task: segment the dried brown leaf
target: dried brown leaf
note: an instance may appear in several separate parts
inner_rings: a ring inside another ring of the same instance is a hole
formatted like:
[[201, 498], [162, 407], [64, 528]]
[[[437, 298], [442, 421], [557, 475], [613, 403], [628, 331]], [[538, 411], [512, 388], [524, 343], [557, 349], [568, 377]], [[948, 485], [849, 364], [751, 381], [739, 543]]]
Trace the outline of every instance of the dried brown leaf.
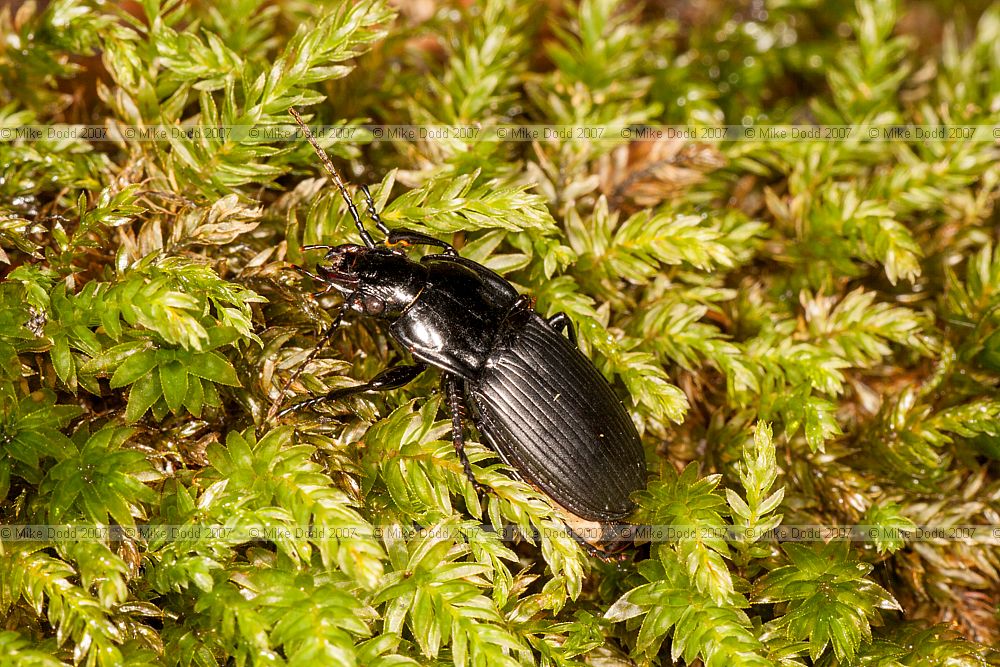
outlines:
[[664, 138], [651, 141], [638, 141], [619, 147], [600, 160], [599, 171], [602, 192], [608, 197], [612, 207], [632, 210], [653, 207], [668, 199], [676, 197], [691, 187], [703, 181], [705, 174], [726, 165], [724, 157], [713, 145], [694, 143], [679, 138]]

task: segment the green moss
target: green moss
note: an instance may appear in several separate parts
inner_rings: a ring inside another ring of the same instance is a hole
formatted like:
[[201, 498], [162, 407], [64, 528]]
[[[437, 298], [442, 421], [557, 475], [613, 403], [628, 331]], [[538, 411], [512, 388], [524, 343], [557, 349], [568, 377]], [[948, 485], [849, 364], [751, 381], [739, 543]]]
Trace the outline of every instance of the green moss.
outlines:
[[[0, 516], [4, 524], [85, 524], [114, 529], [102, 540], [0, 532], [0, 664], [574, 665], [631, 658], [640, 664], [773, 665], [978, 665], [993, 659], [1000, 553], [993, 542], [913, 540], [915, 526], [989, 525], [996, 521], [1000, 427], [1000, 253], [997, 239], [1000, 156], [995, 141], [868, 140], [861, 125], [995, 125], [1000, 114], [1000, 6], [969, 7], [956, 15], [931, 3], [653, 3], [623, 7], [607, 0], [543, 4], [505, 0], [469, 4], [263, 1], [107, 3], [63, 0], [0, 13], [0, 129], [82, 123], [103, 127], [109, 139], [0, 136]], [[660, 539], [619, 564], [594, 561], [565, 532], [550, 503], [474, 441], [467, 447], [477, 479], [492, 491], [477, 498], [453, 452], [433, 373], [402, 389], [265, 424], [271, 403], [358, 383], [403, 355], [372, 323], [350, 322], [286, 389], [330, 322], [336, 296], [308, 297], [315, 286], [292, 270], [306, 244], [355, 241], [356, 230], [308, 144], [235, 133], [144, 141], [125, 138], [124, 129], [287, 125], [290, 106], [350, 132], [325, 147], [356, 184], [369, 183], [386, 223], [441, 236], [537, 298], [539, 312], [570, 314], [584, 350], [622, 393], [643, 435], [652, 477], [635, 519], [698, 529], [694, 539]], [[473, 125], [483, 134], [505, 125], [694, 126], [813, 124], [855, 128], [845, 140], [770, 141], [758, 135], [718, 142], [562, 137], [531, 142], [417, 138], [376, 141], [370, 124]], [[770, 529], [814, 524], [871, 526], [871, 540], [825, 544], [778, 542]], [[526, 537], [515, 542], [479, 523], [519, 529]]]

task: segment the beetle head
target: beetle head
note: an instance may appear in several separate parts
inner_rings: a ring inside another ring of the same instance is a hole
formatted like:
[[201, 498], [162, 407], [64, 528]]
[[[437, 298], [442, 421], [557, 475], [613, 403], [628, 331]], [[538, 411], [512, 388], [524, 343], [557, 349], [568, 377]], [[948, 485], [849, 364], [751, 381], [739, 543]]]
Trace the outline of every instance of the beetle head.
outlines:
[[391, 319], [399, 316], [416, 298], [426, 283], [426, 268], [418, 262], [408, 259], [404, 253], [381, 246], [370, 248], [352, 243], [330, 248], [325, 256], [325, 262], [317, 266], [317, 273], [328, 285], [347, 295], [347, 307], [370, 316]]

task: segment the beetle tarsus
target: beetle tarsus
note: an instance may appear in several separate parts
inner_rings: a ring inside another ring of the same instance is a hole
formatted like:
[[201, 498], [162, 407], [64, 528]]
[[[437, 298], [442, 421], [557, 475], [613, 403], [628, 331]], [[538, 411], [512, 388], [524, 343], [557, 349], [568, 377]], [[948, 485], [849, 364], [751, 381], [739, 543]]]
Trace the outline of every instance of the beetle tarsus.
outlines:
[[452, 419], [452, 440], [455, 451], [461, 463], [466, 477], [472, 485], [480, 498], [488, 492], [488, 488], [477, 481], [473, 473], [470, 462], [464, 448], [465, 442], [463, 424], [463, 402], [457, 380], [452, 376], [448, 376], [445, 380], [445, 386], [448, 404]]
[[[288, 410], [279, 412], [282, 400], [285, 394], [294, 382], [296, 381], [303, 371], [318, 355], [329, 343], [342, 321], [343, 317], [343, 309], [337, 315], [323, 336], [320, 342], [310, 353], [304, 361], [293, 373], [283, 385], [278, 397], [274, 400], [265, 419], [265, 422], [270, 422], [276, 417], [287, 413]], [[308, 271], [301, 270], [306, 274], [311, 276]]]
[[385, 225], [377, 211], [373, 198], [367, 185], [361, 185], [360, 188], [363, 194], [367, 208], [367, 212], [378, 230], [387, 237], [390, 236], [390, 229]]
[[576, 534], [572, 529], [567, 526], [567, 530], [576, 542], [591, 556], [608, 563], [618, 563], [622, 562], [628, 558], [628, 554], [624, 551], [612, 552], [605, 551], [588, 542], [583, 538]]

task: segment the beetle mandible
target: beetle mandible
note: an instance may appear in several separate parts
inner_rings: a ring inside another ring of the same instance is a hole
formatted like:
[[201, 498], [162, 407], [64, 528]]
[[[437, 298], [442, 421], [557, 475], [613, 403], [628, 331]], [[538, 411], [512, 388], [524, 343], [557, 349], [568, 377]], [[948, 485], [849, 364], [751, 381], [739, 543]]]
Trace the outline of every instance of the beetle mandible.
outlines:
[[[622, 537], [619, 524], [634, 509], [630, 494], [645, 487], [646, 469], [643, 448], [635, 426], [609, 383], [577, 346], [573, 324], [563, 312], [546, 319], [534, 311], [531, 298], [520, 295], [509, 282], [481, 264], [461, 257], [451, 244], [419, 232], [388, 229], [379, 216], [368, 189], [362, 186], [369, 216], [386, 239], [375, 243], [337, 170], [295, 109], [290, 110], [345, 200], [363, 244], [305, 247], [326, 249], [324, 262], [310, 278], [345, 295], [345, 308], [385, 322], [392, 337], [412, 355], [413, 363], [390, 367], [363, 384], [302, 401], [277, 415], [331, 400], [341, 400], [360, 393], [395, 389], [406, 385], [430, 367], [440, 371], [452, 420], [452, 441], [467, 478], [480, 490], [464, 450], [463, 406], [471, 408], [474, 423], [487, 444], [528, 483], [546, 494], [569, 515], [566, 522], [579, 541], [579, 528], [600, 527], [601, 538], [583, 543], [593, 552]], [[423, 244], [441, 250], [414, 261], [400, 247]]]

